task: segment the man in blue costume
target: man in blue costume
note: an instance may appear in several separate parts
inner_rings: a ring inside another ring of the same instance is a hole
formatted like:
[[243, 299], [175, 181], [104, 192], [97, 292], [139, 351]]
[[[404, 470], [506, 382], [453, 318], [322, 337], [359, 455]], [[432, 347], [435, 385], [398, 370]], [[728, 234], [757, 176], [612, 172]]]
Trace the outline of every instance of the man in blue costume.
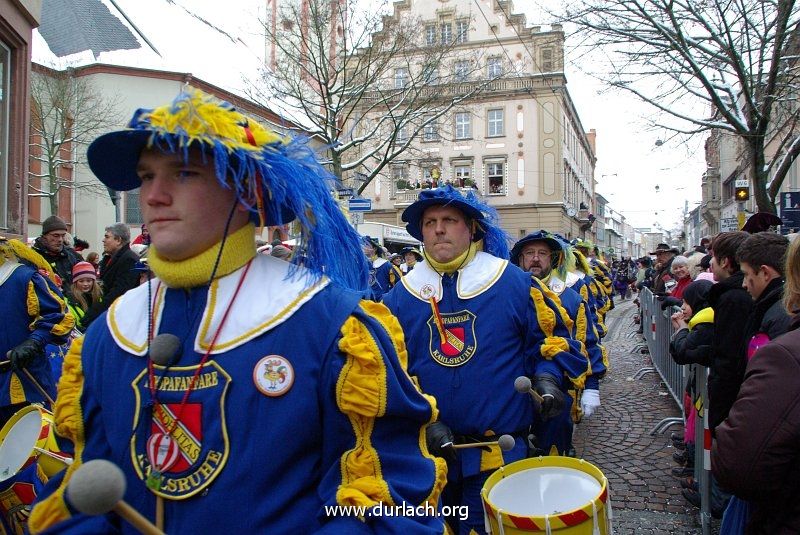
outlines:
[[380, 301], [385, 293], [395, 286], [403, 275], [400, 269], [384, 257], [383, 249], [377, 239], [367, 236], [363, 236], [363, 250], [369, 264], [370, 268], [369, 282], [371, 294], [371, 298], [376, 301]]
[[[65, 361], [55, 413], [58, 434], [74, 443], [75, 460], [58, 488], [34, 507], [29, 526], [32, 532], [134, 532], [114, 513], [94, 517], [78, 514], [63, 488], [86, 461], [103, 458], [121, 467], [127, 482], [125, 501], [168, 533], [421, 533], [442, 533], [444, 522], [435, 514], [446, 466], [425, 449], [425, 426], [437, 417], [434, 399], [421, 393], [406, 372], [406, 352], [399, 324], [383, 305], [360, 300], [367, 287], [367, 269], [358, 238], [332, 198], [333, 182], [303, 140], [284, 137], [247, 118], [227, 103], [192, 89], [164, 107], [137, 110], [127, 129], [100, 136], [88, 149], [89, 166], [105, 185], [121, 192], [139, 187], [142, 211], [152, 242], [147, 261], [156, 278], [123, 295], [75, 342]], [[296, 218], [301, 231], [294, 264], [256, 253], [253, 225], [281, 225]], [[176, 337], [176, 351], [156, 354], [155, 335]], [[417, 514], [390, 515], [378, 506], [414, 507]]]
[[511, 261], [549, 287], [551, 291], [558, 295], [561, 303], [573, 323], [573, 337], [583, 343], [590, 360], [591, 374], [586, 378], [585, 389], [580, 396], [580, 413], [577, 406], [570, 412], [569, 407], [580, 391], [572, 389], [566, 396], [567, 409], [558, 417], [542, 422], [538, 422], [534, 429], [538, 447], [545, 453], [567, 454], [570, 450], [572, 433], [572, 412], [576, 420], [582, 416], [588, 418], [600, 406], [599, 381], [607, 371], [608, 363], [605, 349], [600, 345], [596, 327], [592, 320], [588, 304], [566, 281], [570, 277], [569, 262], [574, 257], [567, 244], [557, 236], [541, 230], [524, 237], [515, 244], [511, 253]]
[[[469, 194], [466, 198], [450, 186], [420, 192], [419, 199], [401, 214], [411, 235], [424, 243], [424, 261], [417, 264], [383, 300], [398, 318], [407, 338], [410, 374], [418, 378], [422, 390], [435, 396], [440, 408], [439, 421], [428, 427], [428, 450], [449, 458], [448, 483], [442, 498], [445, 505], [467, 505], [470, 516], [456, 527], [462, 533], [485, 531], [479, 490], [494, 469], [527, 456], [527, 438], [535, 407], [530, 396], [515, 391], [515, 379], [523, 375], [533, 378], [533, 389], [544, 398], [537, 417], [546, 418], [558, 415], [563, 409], [563, 386], [570, 381], [581, 387], [588, 369], [587, 357], [581, 352], [579, 343], [570, 337], [565, 321], [569, 321], [553, 293], [532, 281], [531, 276], [508, 262], [508, 238], [499, 227], [495, 211]], [[504, 433], [516, 437], [515, 448], [501, 453], [498, 445], [454, 450], [452, 444], [495, 440]]]
[[[4, 366], [0, 374], [1, 391], [0, 396], [0, 425], [18, 408], [29, 403], [46, 403], [47, 399], [39, 388], [40, 387], [53, 399], [57, 393], [45, 349], [47, 345], [60, 345], [66, 343], [74, 324], [74, 318], [68, 310], [64, 298], [53, 281], [56, 276], [44, 258], [21, 242], [0, 237], [0, 315], [4, 325], [0, 332], [0, 358], [10, 360], [10, 366]], [[32, 375], [38, 386], [31, 379], [23, 369]]]

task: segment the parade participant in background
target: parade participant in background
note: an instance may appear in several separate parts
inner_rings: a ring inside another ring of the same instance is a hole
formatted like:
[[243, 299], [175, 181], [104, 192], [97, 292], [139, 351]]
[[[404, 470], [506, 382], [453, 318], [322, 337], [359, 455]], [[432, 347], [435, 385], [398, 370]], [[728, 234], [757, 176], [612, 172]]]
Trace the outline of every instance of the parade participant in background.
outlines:
[[[47, 349], [67, 342], [74, 320], [68, 310], [54, 281], [58, 278], [44, 258], [21, 242], [0, 237], [0, 316], [4, 325], [0, 332], [0, 358], [4, 363], [0, 369], [0, 381], [2, 385], [0, 396], [0, 427], [31, 402], [49, 406], [48, 398], [56, 398], [56, 383]], [[15, 466], [8, 456], [9, 448], [23, 448], [22, 444], [13, 444], [9, 436], [3, 436], [3, 445], [6, 453], [0, 489], [0, 530], [4, 533], [24, 533], [31, 504], [48, 479], [36, 462], [23, 467]], [[29, 449], [26, 453], [36, 454]]]
[[[66, 360], [55, 413], [58, 433], [74, 443], [75, 459], [57, 490], [35, 506], [30, 521], [31, 531], [99, 533], [124, 528], [116, 514], [90, 518], [73, 510], [63, 487], [89, 459], [110, 459], [123, 470], [127, 485], [125, 501], [169, 533], [224, 533], [234, 526], [246, 533], [443, 533], [443, 521], [434, 515], [362, 514], [336, 506], [425, 506], [435, 509], [445, 477], [443, 464], [424, 449], [424, 427], [437, 416], [433, 399], [421, 393], [405, 371], [406, 353], [400, 326], [383, 305], [360, 300], [367, 287], [368, 273], [357, 236], [330, 194], [335, 185], [304, 140], [283, 137], [248, 118], [227, 103], [192, 89], [165, 106], [137, 111], [126, 130], [105, 134], [92, 143], [88, 151], [89, 166], [102, 182], [120, 192], [140, 188], [141, 210], [153, 240], [147, 258], [156, 278], [124, 295], [74, 345]], [[300, 231], [294, 264], [255, 252], [255, 225], [281, 225], [297, 218]], [[160, 342], [174, 340], [172, 350]]]
[[368, 236], [364, 236], [362, 249], [370, 265], [370, 279], [371, 299], [375, 301], [380, 301], [385, 293], [389, 291], [402, 277], [402, 273], [399, 268], [384, 258], [384, 251], [377, 239]]
[[[534, 432], [539, 447], [545, 454], [554, 453], [564, 455], [570, 451], [572, 432], [572, 420], [579, 421], [581, 417], [589, 417], [600, 407], [599, 381], [605, 374], [608, 368], [608, 361], [606, 351], [599, 343], [599, 338], [586, 302], [579, 293], [567, 285], [566, 281], [570, 273], [569, 268], [570, 260], [574, 259], [567, 243], [556, 236], [545, 231], [541, 230], [525, 237], [516, 243], [511, 252], [511, 261], [547, 285], [558, 297], [573, 324], [572, 337], [582, 342], [590, 361], [590, 373], [586, 379], [584, 392], [574, 389], [567, 392], [566, 407], [560, 417], [537, 423]], [[570, 411], [573, 399], [579, 400], [575, 407]]]
[[574, 289], [587, 303], [600, 339], [606, 335], [605, 315], [610, 308], [611, 303], [604, 287], [595, 280], [593, 268], [589, 264], [588, 260], [578, 247], [573, 246], [572, 251], [574, 259], [574, 269], [571, 269], [566, 281], [568, 286]]
[[[65, 344], [74, 325], [74, 319], [53, 280], [55, 276], [46, 260], [19, 241], [0, 238], [0, 315], [4, 325], [0, 332], [0, 358], [10, 361], [10, 368], [5, 365], [0, 373], [0, 423], [4, 423], [20, 407], [32, 402], [47, 403], [47, 398], [39, 387], [53, 399], [57, 393], [45, 351], [47, 344]], [[39, 267], [46, 275], [41, 275], [32, 265]]]
[[[456, 527], [462, 533], [485, 531], [479, 490], [492, 471], [500, 466], [526, 457], [529, 426], [534, 420], [532, 397], [515, 391], [515, 379], [522, 375], [532, 377], [533, 390], [545, 396], [537, 417], [550, 418], [560, 414], [564, 406], [563, 387], [571, 382], [582, 388], [588, 369], [587, 356], [580, 351], [580, 343], [571, 338], [564, 320], [569, 321], [554, 294], [508, 261], [507, 237], [498, 224], [496, 213], [470, 193], [466, 197], [450, 186], [420, 192], [419, 198], [401, 214], [410, 235], [424, 243], [424, 259], [384, 297], [384, 302], [398, 318], [405, 334], [409, 357], [409, 373], [418, 378], [421, 388], [439, 401], [439, 421], [428, 428], [428, 446], [431, 452], [450, 458], [450, 468], [443, 501], [446, 505], [468, 505], [470, 517]], [[495, 440], [504, 433], [516, 437], [515, 448], [501, 453], [498, 445], [458, 450], [457, 456], [452, 444]]]
[[60, 288], [67, 293], [71, 284], [71, 274], [73, 266], [82, 260], [79, 254], [65, 244], [68, 229], [64, 220], [57, 216], [53, 215], [44, 220], [42, 227], [42, 235], [34, 241], [33, 249], [44, 258], [61, 281]]
[[417, 263], [422, 261], [423, 259], [422, 255], [418, 249], [410, 247], [407, 247], [402, 250], [402, 252], [405, 262], [401, 267], [401, 268], [405, 274], [412, 270]]
[[79, 262], [73, 267], [72, 276], [73, 284], [70, 293], [66, 295], [69, 308], [75, 319], [75, 327], [83, 332], [85, 328], [82, 321], [86, 313], [93, 303], [98, 303], [102, 300], [103, 292], [99, 285], [96, 281], [97, 277], [93, 266], [88, 262]]

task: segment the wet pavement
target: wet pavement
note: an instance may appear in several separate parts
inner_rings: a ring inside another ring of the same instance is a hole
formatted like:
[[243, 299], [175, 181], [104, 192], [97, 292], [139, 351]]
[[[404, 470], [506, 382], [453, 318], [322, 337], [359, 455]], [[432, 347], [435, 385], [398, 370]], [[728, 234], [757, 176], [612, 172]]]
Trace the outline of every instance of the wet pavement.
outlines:
[[615, 534], [700, 534], [699, 510], [688, 504], [681, 494], [680, 481], [671, 474], [671, 469], [679, 466], [672, 460], [673, 449], [670, 438], [670, 432], [683, 433], [683, 425], [673, 426], [656, 435], [649, 434], [663, 418], [680, 417], [679, 408], [656, 372], [646, 373], [638, 379], [634, 377], [639, 370], [652, 365], [648, 353], [642, 352], [643, 340], [634, 321], [636, 306], [629, 299], [616, 302], [616, 307], [607, 316], [608, 335], [603, 341], [609, 353], [611, 370], [601, 384], [601, 408], [589, 420], [577, 425], [573, 441], [578, 457], [582, 457], [598, 466], [608, 478], [613, 506], [613, 525]]

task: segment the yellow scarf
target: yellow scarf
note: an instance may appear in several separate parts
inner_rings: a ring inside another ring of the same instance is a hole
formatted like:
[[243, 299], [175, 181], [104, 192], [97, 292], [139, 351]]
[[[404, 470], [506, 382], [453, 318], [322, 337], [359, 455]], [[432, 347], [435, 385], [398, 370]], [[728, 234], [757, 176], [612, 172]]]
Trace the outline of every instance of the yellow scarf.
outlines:
[[[160, 256], [154, 245], [149, 248], [147, 257], [149, 266], [158, 278], [171, 288], [190, 288], [208, 284], [213, 267], [220, 249], [221, 241], [214, 245], [196, 256], [182, 261], [170, 261]], [[242, 267], [256, 255], [254, 232], [255, 228], [253, 224], [248, 224], [231, 234], [225, 241], [225, 246], [214, 278], [220, 278], [233, 272]]]
[[481, 241], [477, 242], [471, 242], [467, 250], [450, 262], [442, 263], [436, 261], [428, 255], [426, 250], [423, 253], [426, 260], [437, 272], [444, 274], [452, 274], [458, 269], [468, 264], [475, 256], [478, 250], [479, 245], [483, 246]]

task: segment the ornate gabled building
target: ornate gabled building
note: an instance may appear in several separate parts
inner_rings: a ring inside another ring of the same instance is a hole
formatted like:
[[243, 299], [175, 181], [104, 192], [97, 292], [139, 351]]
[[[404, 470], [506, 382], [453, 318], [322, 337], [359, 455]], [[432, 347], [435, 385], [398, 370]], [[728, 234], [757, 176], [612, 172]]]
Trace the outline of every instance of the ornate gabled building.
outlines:
[[[541, 228], [576, 237], [594, 238], [594, 204], [595, 132], [586, 132], [568, 92], [564, 72], [564, 33], [561, 26], [527, 26], [525, 16], [514, 13], [511, 1], [485, 0], [405, 0], [394, 3], [391, 18], [416, 17], [423, 29], [416, 52], [421, 55], [416, 64], [423, 68], [425, 48], [453, 42], [453, 61], [444, 61], [430, 84], [430, 91], [453, 95], [455, 84], [463, 93], [466, 87], [485, 86], [425, 128], [404, 154], [393, 162], [363, 190], [363, 196], [372, 199], [372, 212], [367, 215], [367, 220], [399, 225], [401, 211], [416, 199], [421, 188], [447, 183], [476, 191], [498, 210], [503, 227], [514, 239]], [[409, 73], [399, 66], [385, 83], [400, 84]], [[377, 110], [353, 115], [366, 118], [386, 111]]]

